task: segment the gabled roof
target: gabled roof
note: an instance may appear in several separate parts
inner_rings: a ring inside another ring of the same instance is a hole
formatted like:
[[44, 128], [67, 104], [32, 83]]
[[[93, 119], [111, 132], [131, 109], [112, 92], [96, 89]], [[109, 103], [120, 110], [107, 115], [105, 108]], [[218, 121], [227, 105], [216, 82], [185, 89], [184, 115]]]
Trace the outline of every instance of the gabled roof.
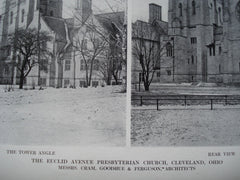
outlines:
[[124, 24], [124, 16], [125, 16], [123, 11], [119, 12], [106, 13], [94, 15], [95, 17], [103, 27], [105, 29], [110, 32], [116, 31], [117, 30], [122, 29], [122, 28]]
[[44, 16], [43, 18], [46, 23], [50, 29], [56, 33], [59, 39], [59, 40], [63, 40], [66, 41], [66, 34], [65, 23], [65, 19], [61, 18], [59, 18], [48, 16]]

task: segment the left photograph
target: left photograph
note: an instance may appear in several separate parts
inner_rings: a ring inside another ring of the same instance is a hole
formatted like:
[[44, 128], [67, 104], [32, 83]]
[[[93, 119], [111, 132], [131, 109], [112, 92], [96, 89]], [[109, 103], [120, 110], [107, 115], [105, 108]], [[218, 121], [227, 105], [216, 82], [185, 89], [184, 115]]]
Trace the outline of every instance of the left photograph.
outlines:
[[89, 146], [126, 146], [126, 109], [127, 49], [127, 29], [126, 0], [0, 0], [0, 102], [0, 144], [11, 145], [24, 145]]

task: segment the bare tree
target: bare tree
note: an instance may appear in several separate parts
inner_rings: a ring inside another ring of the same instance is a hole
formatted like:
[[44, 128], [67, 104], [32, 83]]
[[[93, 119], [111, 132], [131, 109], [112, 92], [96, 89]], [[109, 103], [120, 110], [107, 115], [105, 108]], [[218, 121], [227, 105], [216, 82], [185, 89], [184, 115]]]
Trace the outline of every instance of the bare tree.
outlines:
[[98, 59], [106, 49], [108, 44], [104, 36], [100, 35], [99, 34], [100, 31], [98, 27], [92, 23], [91, 26], [87, 25], [86, 27], [82, 28], [81, 37], [80, 35], [76, 37], [75, 42], [75, 50], [81, 55], [84, 65], [85, 74], [86, 82], [86, 86], [90, 86], [91, 84], [92, 76], [94, 68], [96, 70], [94, 67], [98, 66]]
[[141, 22], [137, 29], [138, 29], [138, 33], [135, 33], [137, 34], [133, 36], [134, 41], [133, 44], [133, 55], [139, 61], [141, 68], [141, 73], [138, 81], [142, 81], [144, 86], [145, 91], [148, 91], [154, 77], [154, 75], [157, 69], [160, 68], [161, 58], [164, 54], [165, 42], [164, 44], [162, 40], [161, 42], [161, 35], [150, 26], [144, 27], [143, 23]]
[[118, 83], [119, 85], [119, 79], [121, 75], [122, 71], [122, 66], [125, 65], [125, 61], [122, 49], [121, 42], [122, 44], [121, 40], [117, 40], [119, 41], [111, 41], [110, 45], [108, 46], [108, 50], [106, 51], [104, 61], [103, 59], [100, 63], [100, 71], [101, 73], [104, 77], [104, 79], [107, 85], [111, 85], [112, 76], [114, 78], [116, 86]]
[[[76, 38], [75, 46], [76, 52], [80, 52], [82, 58], [85, 64], [86, 78], [87, 83], [89, 87], [89, 77], [91, 82], [92, 69], [91, 70], [95, 62], [91, 57], [94, 57], [96, 53], [101, 57], [99, 63], [99, 70], [102, 75], [107, 85], [110, 85], [112, 77], [115, 79], [116, 84], [118, 84], [119, 77], [122, 69], [121, 65], [126, 65], [126, 47], [123, 51], [123, 45], [127, 44], [122, 42], [126, 39], [126, 26], [124, 26], [124, 12], [116, 11], [116, 8], [111, 6], [109, 2], [106, 0], [103, 2], [105, 2], [111, 11], [110, 13], [102, 13], [97, 15], [93, 15], [90, 13], [84, 16], [80, 14], [75, 15], [75, 19], [77, 19], [78, 23], [78, 28], [83, 30], [83, 37]], [[121, 3], [123, 6], [122, 0], [118, 1], [114, 0], [115, 4], [118, 4], [117, 9], [120, 7], [118, 7]], [[90, 52], [91, 48], [94, 51]]]
[[[46, 63], [42, 63], [41, 61], [46, 59], [46, 56], [50, 55], [49, 54], [48, 49], [47, 51], [46, 43], [51, 40], [51, 37], [45, 32], [38, 32], [37, 29], [20, 29], [15, 32], [15, 33], [10, 35], [9, 38], [10, 42], [13, 46], [14, 49], [17, 53], [18, 60], [15, 64], [15, 65], [17, 69], [20, 74], [20, 79], [19, 88], [21, 89], [23, 88], [24, 80], [29, 74], [34, 66], [38, 64], [41, 68], [46, 70]], [[38, 53], [42, 54], [40, 59], [38, 59]]]
[[100, 75], [101, 77], [102, 75], [103, 79], [107, 85], [111, 85], [112, 75], [111, 66], [112, 68], [112, 63], [110, 53], [108, 51], [111, 51], [109, 50], [107, 51], [105, 52], [104, 55], [105, 58], [99, 63], [99, 67]]

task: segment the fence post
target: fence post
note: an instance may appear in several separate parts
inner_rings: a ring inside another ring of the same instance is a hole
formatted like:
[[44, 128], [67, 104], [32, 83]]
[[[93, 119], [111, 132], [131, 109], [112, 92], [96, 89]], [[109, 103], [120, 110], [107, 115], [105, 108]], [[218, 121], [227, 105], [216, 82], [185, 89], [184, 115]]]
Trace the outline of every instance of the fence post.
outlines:
[[184, 97], [185, 97], [184, 101], [185, 107], [187, 105], [186, 100], [187, 96], [186, 98], [186, 94]]
[[140, 97], [140, 106], [144, 105], [143, 104], [143, 100], [141, 95]]
[[157, 110], [159, 110], [159, 100], [157, 98]]
[[213, 99], [211, 99], [211, 110], [213, 110]]

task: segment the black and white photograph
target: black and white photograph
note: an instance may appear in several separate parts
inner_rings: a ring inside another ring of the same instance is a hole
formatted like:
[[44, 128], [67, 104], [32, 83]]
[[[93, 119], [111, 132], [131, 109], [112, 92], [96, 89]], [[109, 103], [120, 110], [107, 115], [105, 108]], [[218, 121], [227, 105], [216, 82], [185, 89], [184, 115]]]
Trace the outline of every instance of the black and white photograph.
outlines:
[[125, 0], [4, 0], [0, 0], [0, 103], [0, 144], [17, 145], [92, 146], [126, 146], [126, 80], [127, 76], [126, 71], [126, 41], [127, 21]]
[[132, 6], [137, 8], [132, 8], [132, 39], [131, 96], [131, 142], [132, 146], [240, 146], [240, 53], [239, 49], [240, 45], [240, 0], [234, 0], [228, 1], [222, 0], [132, 0]]

